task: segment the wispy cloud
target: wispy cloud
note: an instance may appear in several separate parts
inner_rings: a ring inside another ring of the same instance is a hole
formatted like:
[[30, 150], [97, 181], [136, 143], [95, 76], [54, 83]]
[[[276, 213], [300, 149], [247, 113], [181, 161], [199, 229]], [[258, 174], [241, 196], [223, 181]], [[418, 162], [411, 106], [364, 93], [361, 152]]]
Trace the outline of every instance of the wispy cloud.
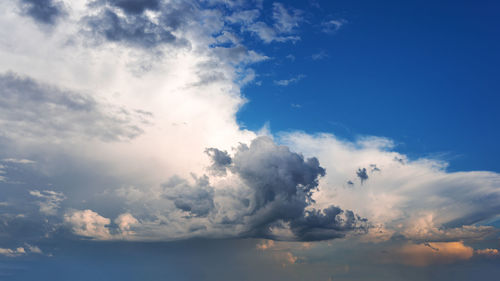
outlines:
[[343, 27], [347, 22], [345, 19], [333, 19], [335, 20], [330, 20], [322, 22], [321, 25], [321, 31], [325, 33], [330, 33], [328, 34], [334, 33]]
[[323, 51], [317, 52], [319, 53], [315, 53], [310, 57], [314, 60], [320, 60], [325, 59], [329, 57], [327, 53], [326, 52], [322, 50]]
[[302, 74], [300, 74], [296, 76], [289, 79], [279, 80], [274, 80], [274, 84], [278, 85], [279, 86], [287, 86], [291, 84], [296, 83], [305, 78], [306, 76]]

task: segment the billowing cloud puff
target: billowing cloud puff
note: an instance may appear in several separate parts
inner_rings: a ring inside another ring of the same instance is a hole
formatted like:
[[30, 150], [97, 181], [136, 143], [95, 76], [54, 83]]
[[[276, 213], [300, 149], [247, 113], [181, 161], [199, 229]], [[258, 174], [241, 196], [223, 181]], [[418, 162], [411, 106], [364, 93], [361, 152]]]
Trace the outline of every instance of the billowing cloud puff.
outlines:
[[9, 248], [0, 248], [0, 255], [2, 255], [8, 257], [17, 257], [29, 254], [44, 254], [38, 246], [32, 245], [25, 243], [25, 247], [19, 247], [11, 249]]
[[111, 223], [110, 219], [101, 216], [97, 213], [91, 210], [87, 209], [82, 211], [73, 211], [68, 213], [64, 215], [64, 222], [68, 224], [74, 233], [81, 236], [103, 240], [111, 239], [111, 235], [107, 226]]
[[487, 248], [485, 249], [481, 249], [475, 250], [475, 254], [477, 255], [489, 257], [499, 257], [500, 255], [500, 253], [498, 249], [495, 249]]
[[158, 187], [146, 191], [131, 187], [118, 190], [118, 195], [126, 199], [127, 207], [135, 217], [141, 218], [141, 224], [134, 228], [135, 234], [134, 239], [144, 239], [165, 240], [193, 237], [244, 237], [307, 241], [331, 239], [343, 237], [350, 232], [365, 231], [366, 221], [350, 211], [346, 211], [334, 206], [323, 209], [314, 209], [312, 195], [317, 189], [318, 179], [326, 173], [315, 157], [307, 159], [284, 146], [276, 145], [269, 137], [257, 137], [249, 145], [240, 144], [234, 151], [233, 155], [215, 148], [210, 148], [206, 150], [213, 163], [207, 170], [218, 172], [211, 178], [205, 175], [201, 177], [193, 176], [191, 181], [177, 176], [173, 177]]
[[[226, 223], [239, 223], [243, 220], [248, 228], [248, 235], [252, 237], [281, 239], [314, 240], [322, 240], [343, 237], [345, 233], [361, 227], [363, 220], [349, 211], [345, 212], [337, 207], [331, 206], [323, 210], [305, 209], [313, 203], [312, 196], [318, 185], [318, 178], [325, 175], [325, 171], [314, 157], [306, 159], [301, 155], [290, 151], [288, 147], [276, 145], [269, 137], [258, 137], [248, 146], [243, 144], [238, 147], [235, 154], [230, 160], [225, 157], [218, 156], [225, 153], [212, 148], [212, 167], [226, 167], [233, 174], [239, 177], [248, 190], [247, 195], [238, 195], [245, 211], [238, 217]], [[282, 228], [288, 229], [293, 235], [288, 237], [279, 235]]]
[[120, 215], [113, 221], [117, 224], [121, 236], [127, 237], [135, 234], [135, 232], [131, 228], [139, 224], [138, 220], [135, 218], [129, 213], [125, 213]]

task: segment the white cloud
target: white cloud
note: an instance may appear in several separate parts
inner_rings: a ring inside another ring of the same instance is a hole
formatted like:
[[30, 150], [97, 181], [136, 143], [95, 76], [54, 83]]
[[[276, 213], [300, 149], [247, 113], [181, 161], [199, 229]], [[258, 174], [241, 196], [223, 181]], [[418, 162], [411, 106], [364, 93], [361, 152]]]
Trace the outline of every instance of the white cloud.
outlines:
[[302, 15], [302, 11], [296, 9], [290, 8], [292, 9], [287, 9], [282, 3], [275, 2], [273, 5], [273, 17], [275, 21], [275, 28], [281, 33], [292, 33], [295, 29], [299, 27], [300, 22], [303, 21]]
[[312, 59], [315, 60], [321, 60], [327, 58], [328, 58], [328, 54], [324, 51], [323, 50], [319, 52], [312, 55], [311, 56]]
[[19, 247], [15, 249], [1, 248], [0, 249], [0, 255], [3, 255], [9, 257], [15, 257], [20, 256], [26, 254], [26, 252], [24, 248], [23, 247]]
[[277, 85], [282, 86], [287, 86], [291, 84], [299, 82], [301, 80], [306, 77], [305, 75], [301, 74], [298, 75], [289, 79], [281, 80], [276, 80], [273, 82]]
[[[495, 233], [496, 229], [488, 226], [477, 226], [473, 224], [492, 218], [498, 214], [500, 191], [500, 174], [489, 172], [447, 172], [442, 162], [429, 159], [408, 160], [406, 156], [392, 150], [392, 141], [376, 138], [366, 138], [354, 142], [342, 141], [329, 134], [310, 135], [299, 133], [281, 134], [280, 140], [294, 149], [308, 155], [316, 155], [328, 173], [320, 182], [320, 190], [314, 197], [320, 207], [335, 202], [343, 209], [355, 210], [361, 217], [366, 217], [377, 232], [379, 238], [387, 239], [397, 233], [414, 240], [445, 241], [464, 239], [481, 239]], [[356, 174], [359, 168], [367, 168], [367, 178], [362, 186]], [[407, 159], [399, 162], [398, 159]], [[374, 164], [377, 170], [372, 169]]]
[[132, 229], [132, 227], [137, 226], [140, 222], [129, 213], [125, 213], [120, 215], [116, 218], [114, 222], [117, 224], [120, 231], [120, 234], [126, 237], [134, 235], [135, 233]]
[[112, 238], [108, 227], [107, 226], [111, 223], [110, 219], [101, 216], [97, 213], [91, 210], [87, 209], [82, 211], [74, 211], [64, 214], [64, 220], [71, 228], [74, 233], [81, 236], [102, 240], [108, 240]]
[[5, 158], [1, 160], [6, 163], [23, 164], [32, 164], [36, 162], [28, 159], [23, 159], [9, 158]]
[[322, 28], [322, 31], [326, 33], [333, 33], [337, 31], [348, 22], [347, 21], [343, 19], [339, 19], [335, 20], [336, 19], [332, 20], [326, 21], [321, 24]]
[[26, 244], [25, 243], [25, 247], [20, 247], [9, 249], [11, 248], [0, 248], [0, 255], [2, 255], [8, 257], [17, 257], [25, 255], [32, 253], [37, 254], [43, 254], [43, 253], [39, 247], [34, 245]]

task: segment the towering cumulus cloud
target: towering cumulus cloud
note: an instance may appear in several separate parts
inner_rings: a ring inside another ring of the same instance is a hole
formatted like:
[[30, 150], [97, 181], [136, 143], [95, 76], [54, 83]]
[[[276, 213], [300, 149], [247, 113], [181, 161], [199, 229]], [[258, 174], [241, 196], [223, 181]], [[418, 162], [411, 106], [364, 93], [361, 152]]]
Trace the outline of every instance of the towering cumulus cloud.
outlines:
[[322, 240], [343, 237], [346, 232], [361, 228], [364, 221], [349, 211], [345, 212], [334, 205], [322, 210], [310, 209], [305, 209], [314, 202], [312, 195], [318, 186], [318, 178], [325, 175], [325, 171], [315, 157], [306, 159], [301, 155], [290, 151], [288, 147], [276, 145], [269, 137], [259, 137], [252, 141], [250, 146], [243, 144], [238, 147], [234, 156], [230, 159], [226, 153], [216, 149], [210, 149], [213, 163], [211, 168], [217, 171], [227, 169], [241, 180], [245, 187], [246, 191], [235, 195], [240, 203], [241, 214], [225, 223], [244, 223], [248, 229], [246, 234], [252, 237], [301, 240]]

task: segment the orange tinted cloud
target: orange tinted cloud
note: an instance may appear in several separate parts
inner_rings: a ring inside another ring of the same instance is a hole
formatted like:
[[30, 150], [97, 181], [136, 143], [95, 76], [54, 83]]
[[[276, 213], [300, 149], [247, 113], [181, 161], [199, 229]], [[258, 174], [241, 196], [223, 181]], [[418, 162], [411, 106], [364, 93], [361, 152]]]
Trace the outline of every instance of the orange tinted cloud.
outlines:
[[474, 249], [463, 244], [463, 242], [435, 242], [431, 243], [413, 244], [408, 244], [404, 246], [397, 252], [396, 261], [405, 264], [415, 266], [425, 266], [433, 264], [443, 264], [456, 262], [462, 260], [469, 260], [474, 254]]

